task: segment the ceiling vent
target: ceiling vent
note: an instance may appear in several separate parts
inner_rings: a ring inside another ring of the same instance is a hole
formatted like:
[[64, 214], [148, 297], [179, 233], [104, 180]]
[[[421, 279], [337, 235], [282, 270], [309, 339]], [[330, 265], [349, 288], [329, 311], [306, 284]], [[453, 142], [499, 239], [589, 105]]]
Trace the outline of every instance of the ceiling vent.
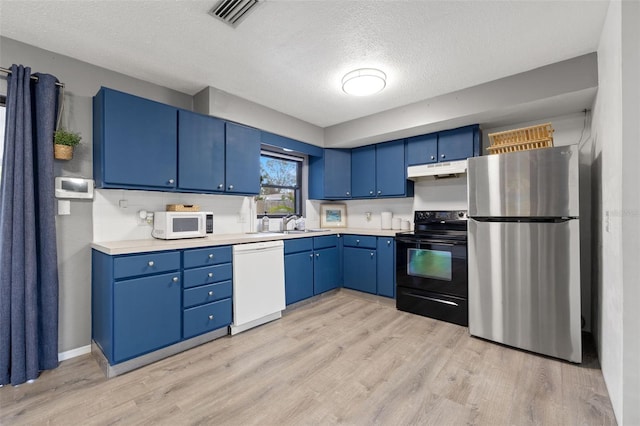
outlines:
[[209, 12], [209, 14], [214, 17], [221, 20], [231, 26], [236, 27], [248, 14], [258, 4], [258, 0], [220, 0]]

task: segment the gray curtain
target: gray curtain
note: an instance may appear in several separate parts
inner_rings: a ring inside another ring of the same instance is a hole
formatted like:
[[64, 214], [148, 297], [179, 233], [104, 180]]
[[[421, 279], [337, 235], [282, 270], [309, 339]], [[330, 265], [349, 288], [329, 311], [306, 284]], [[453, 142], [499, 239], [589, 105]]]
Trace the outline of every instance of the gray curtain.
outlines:
[[31, 80], [31, 68], [13, 65], [7, 79], [6, 122], [3, 163], [0, 192], [1, 201], [0, 224], [0, 385], [11, 383], [15, 385], [37, 378], [40, 371], [58, 367], [58, 280], [55, 225], [54, 192], [53, 140], [58, 96], [55, 76], [37, 73], [38, 81]]

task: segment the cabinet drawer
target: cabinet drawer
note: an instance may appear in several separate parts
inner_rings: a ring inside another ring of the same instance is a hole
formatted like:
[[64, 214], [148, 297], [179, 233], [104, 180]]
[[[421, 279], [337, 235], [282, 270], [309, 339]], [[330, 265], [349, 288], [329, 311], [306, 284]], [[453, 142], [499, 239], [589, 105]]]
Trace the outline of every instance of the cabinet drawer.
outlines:
[[338, 243], [338, 239], [337, 235], [330, 235], [326, 236], [313, 237], [313, 246], [314, 250], [325, 248], [336, 247]]
[[183, 282], [185, 288], [197, 286], [205, 284], [214, 283], [229, 280], [232, 278], [232, 266], [230, 262], [225, 264], [187, 270], [183, 271], [184, 277]]
[[232, 258], [232, 251], [231, 246], [222, 246], [218, 247], [212, 247], [200, 249], [184, 250], [184, 268], [186, 269], [196, 267], [214, 265], [231, 262]]
[[196, 307], [184, 310], [183, 315], [183, 338], [188, 338], [229, 325], [232, 320], [232, 303], [231, 299], [224, 299], [219, 301]]
[[375, 249], [377, 245], [377, 241], [375, 236], [348, 235], [344, 235], [344, 239], [343, 242], [344, 246], [358, 247], [363, 248], [368, 248]]
[[298, 239], [284, 240], [284, 255], [289, 254], [306, 251], [311, 251], [313, 248], [313, 238], [300, 238]]
[[147, 275], [177, 270], [180, 270], [180, 253], [176, 251], [174, 252], [160, 252], [129, 256], [119, 256], [114, 259], [114, 278], [117, 279], [128, 277]]
[[207, 303], [213, 302], [218, 300], [232, 297], [232, 281], [228, 280], [220, 283], [206, 285], [187, 289], [183, 291], [183, 306], [187, 308]]

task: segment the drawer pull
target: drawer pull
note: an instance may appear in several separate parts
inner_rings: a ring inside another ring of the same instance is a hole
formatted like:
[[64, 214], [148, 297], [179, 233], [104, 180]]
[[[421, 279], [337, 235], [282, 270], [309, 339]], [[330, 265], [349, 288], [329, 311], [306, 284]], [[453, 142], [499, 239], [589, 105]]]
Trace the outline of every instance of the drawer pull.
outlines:
[[372, 251], [370, 254], [371, 258], [375, 257], [374, 256], [374, 254]]
[[235, 189], [234, 188], [234, 185], [229, 185], [228, 189], [231, 190]]
[[432, 155], [430, 158], [431, 160], [435, 160], [435, 156]]
[[391, 243], [391, 242], [389, 239], [387, 242], [388, 247], [390, 245]]
[[214, 315], [209, 315], [208, 318], [209, 320], [213, 320], [214, 319]]
[[317, 253], [314, 255], [318, 258], [320, 255], [321, 254]]
[[358, 238], [356, 241], [356, 244], [359, 244], [360, 242], [360, 241]]
[[154, 261], [149, 261], [148, 264], [149, 268], [150, 267], [154, 266]]
[[214, 294], [214, 292], [213, 291], [209, 291], [208, 294], [209, 296], [213, 296]]
[[179, 280], [179, 278], [177, 277], [173, 277], [172, 280], [174, 282], [178, 282]]
[[218, 185], [218, 189], [223, 189], [224, 187], [224, 186], [222, 183]]
[[375, 193], [372, 191], [370, 191], [369, 194], [372, 195]]
[[382, 194], [382, 191], [380, 190], [378, 190], [377, 194], [380, 195]]
[[170, 184], [174, 184], [175, 180], [173, 179], [169, 179], [168, 182]]
[[213, 273], [211, 271], [209, 274], [208, 272], [208, 277], [211, 278], [213, 277]]
[[209, 259], [213, 259], [214, 258], [214, 254], [209, 254], [208, 257]]

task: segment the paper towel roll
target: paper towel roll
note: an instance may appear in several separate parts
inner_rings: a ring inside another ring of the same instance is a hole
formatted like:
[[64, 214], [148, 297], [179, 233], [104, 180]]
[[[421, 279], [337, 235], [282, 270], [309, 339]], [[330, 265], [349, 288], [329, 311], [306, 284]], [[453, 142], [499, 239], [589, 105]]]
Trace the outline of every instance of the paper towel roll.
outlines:
[[399, 230], [401, 227], [401, 218], [397, 217], [393, 217], [392, 220], [392, 225], [391, 229], [395, 230]]
[[381, 212], [381, 228], [384, 229], [391, 229], [392, 221], [392, 212]]

